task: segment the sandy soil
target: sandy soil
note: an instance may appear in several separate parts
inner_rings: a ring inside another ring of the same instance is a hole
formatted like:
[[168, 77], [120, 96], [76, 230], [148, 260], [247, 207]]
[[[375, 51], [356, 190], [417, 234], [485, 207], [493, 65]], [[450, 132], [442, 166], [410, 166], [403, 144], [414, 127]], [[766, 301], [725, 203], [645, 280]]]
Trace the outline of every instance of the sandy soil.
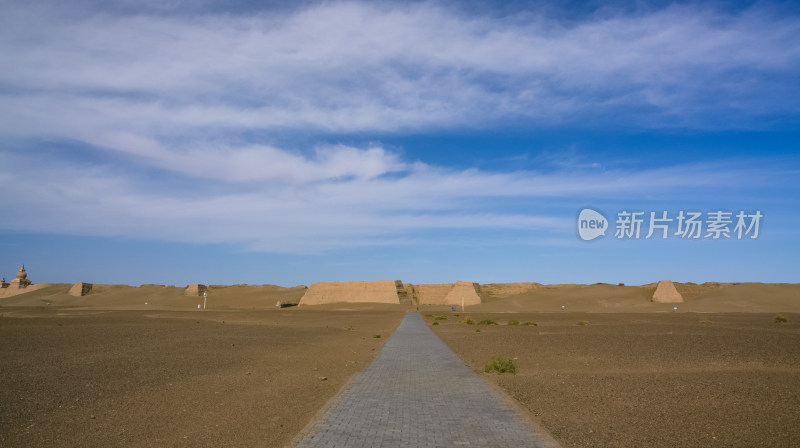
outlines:
[[530, 288], [519, 293], [521, 284], [490, 285], [491, 295], [484, 294], [484, 303], [468, 309], [477, 312], [558, 312], [563, 304], [569, 311], [592, 312], [633, 313], [671, 312], [675, 304], [681, 312], [757, 312], [766, 313], [787, 312], [800, 313], [800, 284], [728, 283], [711, 282], [702, 284], [684, 283], [675, 283], [676, 288], [686, 301], [682, 304], [654, 303], [651, 299], [656, 288], [656, 283], [638, 286], [625, 286], [606, 284], [580, 285], [569, 284], [561, 285], [546, 285], [528, 284]]
[[[800, 314], [785, 314], [789, 323], [774, 323], [774, 314], [716, 313], [587, 314], [574, 312], [501, 314], [438, 312], [425, 317], [431, 327], [467, 364], [515, 398], [565, 446], [596, 447], [638, 446], [643, 447], [709, 446], [743, 447], [764, 446], [784, 447], [797, 446], [800, 432]], [[489, 359], [500, 353], [517, 359], [517, 374], [484, 374], [483, 367]], [[501, 325], [469, 325], [461, 323], [468, 315], [476, 323], [484, 319], [494, 320]], [[509, 321], [536, 322], [537, 326], [508, 326]], [[438, 315], [446, 316], [446, 320], [433, 320]]]
[[401, 320], [404, 310], [317, 311], [294, 308], [258, 312], [83, 311], [61, 308], [4, 308], [0, 310], [0, 447], [71, 446], [259, 446], [278, 447], [287, 444], [352, 375], [368, 365]]
[[[185, 286], [162, 285], [148, 284], [139, 286], [100, 284], [94, 285], [90, 293], [79, 298], [68, 294], [71, 284], [37, 284], [24, 290], [10, 291], [0, 289], [0, 307], [57, 307], [88, 310], [162, 310], [191, 311], [197, 309], [197, 305], [203, 303], [203, 296], [188, 296], [184, 294]], [[288, 288], [272, 285], [210, 285], [208, 289], [207, 310], [265, 310], [274, 308], [278, 301], [297, 304], [307, 289], [303, 286]], [[8, 293], [16, 293], [11, 297]]]

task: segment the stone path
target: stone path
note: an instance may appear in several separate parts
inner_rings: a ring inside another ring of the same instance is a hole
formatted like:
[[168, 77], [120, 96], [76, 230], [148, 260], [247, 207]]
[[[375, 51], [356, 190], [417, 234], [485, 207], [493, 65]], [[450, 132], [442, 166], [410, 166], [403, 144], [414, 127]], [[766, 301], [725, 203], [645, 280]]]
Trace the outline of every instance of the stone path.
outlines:
[[503, 399], [461, 361], [428, 327], [419, 313], [408, 313], [371, 365], [355, 377], [321, 419], [310, 429], [297, 446], [302, 447], [449, 447], [457, 446], [482, 447], [551, 447], [559, 445], [545, 434], [535, 434]]

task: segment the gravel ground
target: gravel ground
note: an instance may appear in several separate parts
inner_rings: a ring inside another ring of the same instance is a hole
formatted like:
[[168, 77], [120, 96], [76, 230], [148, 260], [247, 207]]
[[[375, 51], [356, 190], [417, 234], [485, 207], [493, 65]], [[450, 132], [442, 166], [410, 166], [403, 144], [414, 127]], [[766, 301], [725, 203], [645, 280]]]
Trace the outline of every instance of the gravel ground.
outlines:
[[[774, 323], [774, 314], [589, 314], [565, 313], [457, 315], [445, 312], [425, 317], [435, 332], [474, 370], [482, 372], [484, 364], [493, 356], [503, 354], [516, 359], [517, 374], [483, 374], [517, 400], [565, 446], [596, 447], [712, 447], [787, 447], [800, 445], [800, 314], [786, 314], [789, 323]], [[476, 323], [487, 318], [501, 325], [470, 325], [461, 323], [468, 316]], [[521, 326], [507, 325], [509, 320], [518, 320]], [[524, 322], [537, 322], [536, 326], [523, 326]], [[433, 320], [438, 315], [446, 316], [446, 320]]]
[[3, 309], [0, 326], [0, 447], [212, 446], [285, 446], [352, 375], [367, 366], [402, 319], [403, 311], [375, 312], [324, 312], [292, 309], [254, 312], [84, 312], [56, 310]]

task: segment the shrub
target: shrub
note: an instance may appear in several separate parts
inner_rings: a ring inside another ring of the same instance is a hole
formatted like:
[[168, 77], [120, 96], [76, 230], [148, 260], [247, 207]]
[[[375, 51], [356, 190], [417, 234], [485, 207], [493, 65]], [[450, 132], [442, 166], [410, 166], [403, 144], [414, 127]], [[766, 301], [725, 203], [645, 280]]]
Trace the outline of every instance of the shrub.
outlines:
[[578, 322], [577, 325], [582, 326], [590, 325], [589, 324], [589, 322], [587, 321], [582, 320]]
[[473, 325], [476, 323], [470, 318], [468, 318], [462, 322], [465, 324], [469, 325]]
[[484, 371], [488, 373], [494, 372], [499, 374], [506, 373], [516, 373], [516, 366], [513, 359], [503, 356], [495, 356], [488, 362], [485, 365]]
[[507, 324], [507, 325], [511, 326], [515, 326], [519, 325], [519, 321], [515, 320], [509, 320]]
[[438, 326], [439, 324], [439, 322], [433, 322], [433, 324], [431, 325]]
[[525, 326], [538, 326], [538, 324], [534, 322], [526, 322], [521, 325]]
[[439, 321], [440, 320], [445, 320], [448, 318], [445, 316], [437, 316], [436, 315], [435, 320]]
[[780, 314], [779, 314], [775, 316], [774, 321], [776, 323], [786, 323], [788, 322], [788, 318]]
[[380, 339], [381, 337], [381, 335], [379, 334], [377, 334], [373, 336], [373, 338]]
[[478, 322], [478, 325], [497, 325], [497, 323], [491, 320], [487, 319], [486, 319]]

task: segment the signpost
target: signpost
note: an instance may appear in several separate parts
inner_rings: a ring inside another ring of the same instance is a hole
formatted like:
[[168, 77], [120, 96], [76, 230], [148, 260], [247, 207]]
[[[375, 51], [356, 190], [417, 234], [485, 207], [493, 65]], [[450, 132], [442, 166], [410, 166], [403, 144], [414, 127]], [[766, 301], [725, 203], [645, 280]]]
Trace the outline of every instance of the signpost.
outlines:
[[203, 306], [203, 310], [206, 310], [206, 306], [207, 296], [207, 291], [204, 291], [203, 293], [204, 299]]

